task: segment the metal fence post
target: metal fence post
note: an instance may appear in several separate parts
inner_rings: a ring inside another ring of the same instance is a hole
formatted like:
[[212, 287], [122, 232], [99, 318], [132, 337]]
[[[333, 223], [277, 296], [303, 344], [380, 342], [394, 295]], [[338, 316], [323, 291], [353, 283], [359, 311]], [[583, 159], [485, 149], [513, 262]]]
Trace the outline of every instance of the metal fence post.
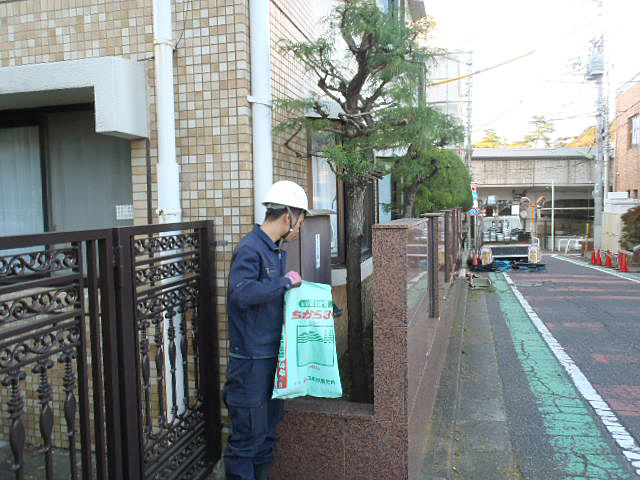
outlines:
[[439, 234], [438, 223], [439, 219], [442, 215], [437, 212], [432, 214], [424, 214], [421, 216], [428, 219], [428, 273], [429, 295], [429, 313], [430, 317], [435, 317], [439, 316], [439, 291], [440, 287], [439, 276]]
[[122, 443], [124, 452], [123, 459], [123, 479], [137, 480], [143, 478], [142, 463], [142, 443], [138, 381], [138, 371], [139, 367], [136, 353], [137, 335], [135, 324], [133, 284], [135, 285], [133, 274], [131, 238], [121, 229], [113, 229], [113, 237], [115, 257], [115, 272], [117, 323], [117, 336], [118, 348]]
[[451, 211], [444, 210], [442, 212], [444, 216], [444, 243], [445, 249], [444, 262], [444, 277], [445, 283], [449, 281], [451, 270], [451, 258], [452, 254], [451, 243]]
[[213, 267], [215, 263], [215, 248], [213, 224], [207, 221], [207, 224], [199, 229], [200, 235], [200, 292], [199, 301], [198, 328], [201, 333], [198, 338], [199, 356], [199, 371], [200, 381], [203, 388], [203, 406], [207, 427], [206, 434], [208, 458], [214, 462], [221, 457], [221, 430], [219, 384], [218, 339], [216, 321], [216, 298], [214, 272]]
[[115, 288], [114, 277], [114, 267], [115, 263], [112, 234], [98, 241], [98, 284], [100, 291], [101, 333], [103, 341], [103, 376], [105, 395], [105, 412], [112, 419], [106, 422], [107, 457], [109, 478], [123, 478], [123, 468], [122, 431], [120, 421], [120, 392], [117, 337]]

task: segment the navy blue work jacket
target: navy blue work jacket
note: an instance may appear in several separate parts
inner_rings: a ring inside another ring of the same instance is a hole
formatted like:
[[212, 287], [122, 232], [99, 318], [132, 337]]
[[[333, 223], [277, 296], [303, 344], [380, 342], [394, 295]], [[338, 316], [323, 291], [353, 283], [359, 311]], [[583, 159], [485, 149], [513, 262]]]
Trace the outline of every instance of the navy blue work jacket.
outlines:
[[235, 250], [230, 269], [227, 301], [229, 326], [230, 356], [238, 358], [251, 358], [255, 359], [276, 357], [279, 347], [283, 318], [284, 293], [291, 284], [290, 280], [284, 277], [287, 256], [287, 252], [280, 250], [267, 234], [256, 225], [254, 229], [242, 239]]

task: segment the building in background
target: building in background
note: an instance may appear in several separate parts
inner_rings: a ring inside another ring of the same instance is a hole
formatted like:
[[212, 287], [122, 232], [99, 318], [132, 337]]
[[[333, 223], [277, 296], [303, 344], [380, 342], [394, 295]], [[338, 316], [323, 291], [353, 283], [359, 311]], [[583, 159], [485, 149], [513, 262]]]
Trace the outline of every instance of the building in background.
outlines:
[[[554, 215], [555, 236], [556, 249], [562, 238], [585, 238], [587, 226], [593, 220], [594, 159], [586, 149], [568, 148], [544, 149], [493, 148], [474, 149], [472, 164], [474, 181], [478, 182], [478, 195], [481, 209], [487, 207], [489, 215], [494, 212], [510, 214], [512, 205], [519, 202], [521, 198], [526, 197], [534, 204], [538, 204], [541, 208], [536, 209], [533, 223], [531, 212], [527, 212], [528, 231], [534, 231], [541, 239], [543, 248], [551, 248], [551, 215]], [[552, 204], [552, 194], [555, 198], [555, 205]]]
[[639, 198], [640, 182], [640, 84], [636, 83], [619, 94], [616, 99], [616, 114], [614, 122], [615, 134], [615, 158], [614, 191], [627, 193], [629, 197], [635, 199]]
[[436, 56], [434, 66], [429, 70], [426, 91], [426, 102], [439, 110], [456, 118], [464, 128], [465, 135], [463, 144], [452, 145], [468, 167], [471, 165], [471, 126], [472, 104], [472, 52], [468, 50], [445, 50], [440, 51]]
[[623, 225], [621, 217], [631, 208], [640, 205], [640, 198], [639, 194], [640, 186], [640, 85], [633, 82], [628, 82], [629, 87], [619, 92], [616, 98], [616, 110], [613, 125], [615, 140], [615, 162], [612, 169], [612, 175], [613, 192], [608, 192], [604, 200], [603, 227], [603, 233], [602, 248], [617, 251], [620, 247], [620, 242]]

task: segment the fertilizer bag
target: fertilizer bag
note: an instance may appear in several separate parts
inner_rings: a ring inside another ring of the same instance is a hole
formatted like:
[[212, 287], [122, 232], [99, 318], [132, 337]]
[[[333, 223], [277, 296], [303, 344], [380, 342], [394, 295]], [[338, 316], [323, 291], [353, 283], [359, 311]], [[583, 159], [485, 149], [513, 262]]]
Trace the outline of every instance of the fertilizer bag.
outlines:
[[319, 397], [336, 398], [343, 396], [339, 374], [337, 359], [332, 294], [330, 285], [302, 281], [301, 287], [288, 290], [285, 295], [285, 313], [272, 398], [288, 399], [306, 395]]

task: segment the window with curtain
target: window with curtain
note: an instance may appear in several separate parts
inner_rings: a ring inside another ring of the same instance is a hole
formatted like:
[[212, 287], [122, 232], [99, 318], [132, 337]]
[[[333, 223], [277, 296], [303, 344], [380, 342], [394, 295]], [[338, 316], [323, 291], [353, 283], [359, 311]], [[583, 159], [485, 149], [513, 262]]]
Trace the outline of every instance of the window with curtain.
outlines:
[[0, 236], [40, 233], [47, 231], [65, 231], [128, 225], [132, 224], [133, 199], [131, 167], [131, 141], [124, 139], [96, 133], [93, 108], [89, 104], [51, 108], [26, 109], [0, 112]]
[[631, 132], [630, 139], [631, 139], [630, 144], [630, 148], [635, 148], [640, 146], [640, 115], [637, 114], [630, 118], [630, 134]]
[[329, 210], [334, 212], [330, 214], [330, 219], [332, 231], [331, 250], [332, 257], [337, 257], [340, 255], [339, 230], [339, 223], [338, 219], [339, 207], [338, 185], [335, 173], [332, 170], [326, 159], [319, 153], [324, 146], [333, 142], [333, 137], [329, 134], [321, 134], [314, 131], [311, 135], [311, 166], [312, 188], [312, 204], [314, 209], [325, 210]]
[[40, 233], [44, 231], [42, 179], [39, 132], [38, 125], [12, 128], [0, 128], [0, 236]]
[[[320, 152], [324, 146], [335, 140], [331, 134], [322, 134], [315, 132], [310, 132], [308, 145], [309, 151], [309, 182], [311, 186], [312, 208], [320, 210], [331, 210], [330, 219], [332, 231], [331, 252], [333, 264], [344, 264], [346, 235], [345, 228], [346, 218], [348, 211], [344, 191], [347, 187], [343, 185], [341, 181], [337, 179], [326, 159]], [[372, 226], [376, 221], [379, 198], [376, 198], [376, 184], [372, 183], [365, 191], [365, 218], [364, 233], [362, 243], [362, 250], [365, 257], [370, 255], [372, 243]], [[385, 196], [384, 201], [390, 200]]]
[[391, 174], [385, 176], [378, 181], [378, 213], [379, 223], [389, 223], [392, 219], [391, 213], [392, 199], [392, 183]]
[[376, 222], [376, 194], [375, 183], [370, 183], [365, 192], [364, 211], [364, 223], [362, 243], [361, 247], [363, 256], [366, 257], [370, 256], [372, 251], [372, 227]]

